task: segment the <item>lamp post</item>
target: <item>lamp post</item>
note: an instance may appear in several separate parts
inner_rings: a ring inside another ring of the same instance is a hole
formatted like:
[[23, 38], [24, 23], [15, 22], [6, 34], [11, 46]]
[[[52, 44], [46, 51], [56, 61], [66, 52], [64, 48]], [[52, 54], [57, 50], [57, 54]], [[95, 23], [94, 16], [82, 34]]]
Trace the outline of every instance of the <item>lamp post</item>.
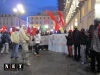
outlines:
[[17, 15], [18, 13], [19, 21], [19, 26], [21, 27], [20, 23], [21, 15], [25, 13], [23, 6], [24, 5], [18, 4], [16, 8], [13, 9], [13, 10]]

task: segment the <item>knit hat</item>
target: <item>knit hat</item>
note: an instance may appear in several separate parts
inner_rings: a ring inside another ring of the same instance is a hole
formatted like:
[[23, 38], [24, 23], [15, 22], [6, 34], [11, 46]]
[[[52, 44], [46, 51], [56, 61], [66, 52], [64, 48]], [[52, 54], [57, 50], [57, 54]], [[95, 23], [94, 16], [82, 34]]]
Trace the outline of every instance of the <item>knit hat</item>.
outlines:
[[72, 33], [72, 30], [69, 30], [70, 33]]

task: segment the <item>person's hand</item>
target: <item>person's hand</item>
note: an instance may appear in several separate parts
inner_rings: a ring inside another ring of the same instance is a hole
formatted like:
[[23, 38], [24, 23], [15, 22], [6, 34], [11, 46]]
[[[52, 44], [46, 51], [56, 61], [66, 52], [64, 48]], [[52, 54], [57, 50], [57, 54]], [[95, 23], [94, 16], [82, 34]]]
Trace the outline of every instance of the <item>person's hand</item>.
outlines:
[[30, 43], [30, 40], [27, 40], [27, 43]]

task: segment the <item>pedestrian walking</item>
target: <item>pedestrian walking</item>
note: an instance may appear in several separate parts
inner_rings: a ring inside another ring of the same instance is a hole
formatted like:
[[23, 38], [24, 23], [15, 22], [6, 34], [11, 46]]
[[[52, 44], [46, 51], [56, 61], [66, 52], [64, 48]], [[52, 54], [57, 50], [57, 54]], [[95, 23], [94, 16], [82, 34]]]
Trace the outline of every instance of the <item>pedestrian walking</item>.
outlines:
[[41, 36], [39, 32], [39, 29], [38, 31], [37, 29], [36, 34], [34, 37], [35, 42], [35, 46], [36, 56], [39, 56], [39, 45], [41, 40]]

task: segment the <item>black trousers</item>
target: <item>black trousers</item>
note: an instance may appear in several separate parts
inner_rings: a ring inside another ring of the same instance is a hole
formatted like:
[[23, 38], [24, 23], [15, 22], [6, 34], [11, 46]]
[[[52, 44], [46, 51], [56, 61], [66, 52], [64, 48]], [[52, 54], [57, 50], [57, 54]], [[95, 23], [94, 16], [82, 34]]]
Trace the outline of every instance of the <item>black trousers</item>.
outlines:
[[35, 47], [35, 51], [38, 55], [39, 53], [39, 45], [40, 44], [36, 43]]
[[86, 52], [85, 50], [86, 56], [86, 60], [89, 56], [90, 59], [90, 48], [89, 50], [90, 47], [86, 45]]
[[3, 46], [2, 42], [1, 44], [0, 42], [0, 52], [1, 50], [1, 49]]
[[[80, 58], [80, 44], [74, 44], [74, 56], [75, 60], [78, 60], [79, 62]], [[78, 55], [77, 53], [78, 51]]]
[[91, 50], [91, 71], [95, 71], [95, 63], [97, 60], [97, 69], [100, 74], [100, 53], [98, 52], [94, 52], [96, 51]]

